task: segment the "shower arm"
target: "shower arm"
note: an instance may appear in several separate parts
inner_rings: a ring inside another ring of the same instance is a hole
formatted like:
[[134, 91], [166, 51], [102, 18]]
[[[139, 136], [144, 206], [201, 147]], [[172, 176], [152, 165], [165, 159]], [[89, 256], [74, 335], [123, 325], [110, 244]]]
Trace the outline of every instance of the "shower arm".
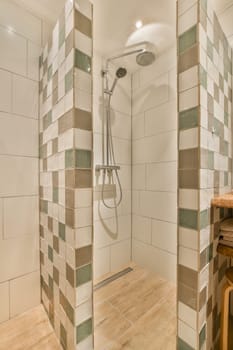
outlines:
[[131, 51], [121, 54], [114, 56], [111, 57], [106, 60], [106, 71], [105, 69], [106, 73], [108, 71], [108, 67], [110, 62], [120, 58], [126, 57], [134, 54], [140, 53], [146, 50], [143, 48], [140, 49], [138, 49]]

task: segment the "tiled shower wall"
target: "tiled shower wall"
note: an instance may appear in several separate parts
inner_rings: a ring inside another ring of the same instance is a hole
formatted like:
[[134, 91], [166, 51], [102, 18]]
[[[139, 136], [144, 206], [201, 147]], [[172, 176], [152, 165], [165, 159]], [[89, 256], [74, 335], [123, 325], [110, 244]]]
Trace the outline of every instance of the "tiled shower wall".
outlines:
[[52, 325], [64, 349], [74, 350], [92, 349], [92, 231], [92, 80], [91, 76], [92, 68], [92, 7], [88, 0], [78, 0], [73, 3], [69, 0], [54, 29], [52, 38], [44, 49], [40, 61], [40, 210], [40, 231], [42, 300]]
[[41, 36], [43, 24], [41, 20], [9, 1], [1, 0], [0, 5], [0, 41], [1, 45], [0, 62], [0, 171], [0, 312], [0, 322], [5, 321], [35, 306], [40, 305], [39, 238], [38, 226], [39, 222], [38, 205], [38, 59], [40, 54], [42, 37]]
[[[93, 127], [94, 137], [94, 182], [95, 186], [94, 191], [94, 280], [101, 278], [108, 273], [113, 273], [121, 269], [131, 261], [131, 75], [129, 74], [118, 82], [111, 100], [111, 121], [113, 140], [116, 162], [121, 168], [119, 171], [119, 177], [121, 182], [123, 193], [122, 201], [117, 210], [107, 208], [103, 205], [102, 198], [102, 193], [103, 173], [95, 172], [95, 165], [99, 164], [103, 164], [103, 128], [106, 124], [105, 118], [106, 114], [103, 110], [103, 106], [101, 70], [105, 64], [105, 60], [94, 50], [93, 78], [93, 97], [94, 103], [93, 108], [93, 119], [94, 123]], [[113, 206], [113, 199], [116, 195], [119, 200], [119, 188], [114, 186], [107, 186], [104, 196], [107, 205]], [[116, 71], [120, 66], [111, 64], [109, 72], [109, 86], [114, 80]], [[94, 48], [95, 50], [95, 37], [94, 39]]]
[[132, 183], [133, 195], [132, 238], [133, 242], [132, 247], [133, 260], [141, 266], [146, 267], [167, 279], [176, 282], [177, 241], [177, 125], [177, 96], [176, 51], [175, 46], [159, 55], [151, 66], [142, 68], [133, 74], [132, 95]]
[[221, 308], [220, 300], [222, 284], [225, 270], [227, 266], [227, 260], [216, 252], [220, 221], [232, 213], [226, 210], [212, 209], [210, 203], [212, 197], [216, 194], [228, 192], [231, 188], [232, 151], [231, 128], [232, 104], [232, 52], [211, 5], [211, 1], [203, 0], [199, 1], [178, 1], [178, 51], [179, 123], [179, 245], [178, 268], [178, 349], [219, 349], [220, 312]]

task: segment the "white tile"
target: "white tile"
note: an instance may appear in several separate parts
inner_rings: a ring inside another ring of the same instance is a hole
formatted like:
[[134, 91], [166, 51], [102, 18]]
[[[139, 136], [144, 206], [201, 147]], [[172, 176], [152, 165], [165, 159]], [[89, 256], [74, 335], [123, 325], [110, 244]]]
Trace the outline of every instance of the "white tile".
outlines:
[[0, 283], [0, 323], [8, 320], [10, 316], [9, 309], [10, 309], [9, 300], [9, 282], [4, 282], [6, 283]]
[[175, 162], [166, 162], [162, 163], [148, 164], [146, 166], [146, 189], [150, 191], [157, 191], [176, 192], [177, 190], [177, 163]]
[[38, 271], [10, 281], [10, 314], [12, 318], [22, 313], [39, 305], [40, 303], [40, 272]]
[[149, 217], [160, 220], [175, 223], [177, 222], [177, 197], [176, 193], [162, 192], [157, 192], [141, 191], [140, 196], [140, 209], [142, 216]]
[[40, 46], [34, 44], [29, 41], [28, 44], [28, 76], [29, 78], [34, 80], [39, 81], [39, 57], [41, 53], [41, 49]]
[[141, 241], [148, 244], [151, 244], [151, 219], [136, 215], [133, 215], [132, 220], [132, 235], [133, 239]]
[[75, 89], [75, 107], [86, 111], [91, 112], [92, 108], [92, 97], [90, 93], [87, 93], [81, 90]]
[[3, 113], [0, 112], [0, 150], [1, 154], [6, 154], [27, 156], [31, 156], [38, 157], [38, 140], [37, 142], [38, 134], [38, 122], [32, 119], [21, 117], [15, 115]]
[[100, 248], [95, 249], [94, 254], [94, 280], [96, 280], [100, 278], [104, 275], [110, 272], [110, 247], [108, 247], [110, 246], [99, 249]]
[[180, 92], [179, 105], [179, 110], [181, 111], [185, 110], [190, 109], [197, 106], [198, 104], [198, 93], [199, 89], [196, 87], [193, 88], [185, 91], [181, 93]]
[[195, 66], [179, 74], [179, 91], [182, 91], [187, 90], [194, 87], [198, 85], [198, 66]]
[[180, 35], [192, 27], [197, 23], [198, 12], [198, 8], [197, 3], [192, 7], [190, 8], [178, 18], [178, 35]]
[[178, 309], [179, 319], [186, 323], [188, 325], [192, 328], [196, 330], [197, 326], [197, 315], [198, 317], [197, 311], [196, 311], [192, 309], [186, 305], [180, 302], [178, 302]]
[[198, 250], [199, 239], [198, 232], [193, 230], [181, 227], [179, 227], [179, 245], [185, 247], [192, 249]]
[[0, 241], [3, 237], [3, 199], [0, 198]]
[[92, 243], [92, 226], [87, 226], [89, 227], [80, 228], [76, 229], [75, 232], [75, 248], [79, 248], [93, 244]]
[[134, 116], [133, 115], [132, 124], [132, 137], [134, 140], [139, 138], [143, 138], [145, 135], [145, 120], [144, 113], [141, 113], [141, 114]]
[[93, 341], [93, 337], [91, 334], [90, 336], [86, 338], [82, 341], [76, 346], [76, 350], [93, 350], [94, 348]]
[[38, 83], [34, 81], [15, 75], [13, 77], [13, 112], [16, 114], [22, 115], [33, 118], [37, 119], [38, 117]]
[[186, 189], [179, 189], [179, 207], [193, 210], [198, 210], [199, 203], [198, 190]]
[[198, 264], [199, 254], [198, 252], [188, 248], [183, 247], [179, 247], [179, 262], [180, 264], [189, 268], [193, 270], [198, 271]]
[[0, 156], [1, 179], [0, 184], [0, 197], [4, 196], [25, 195], [30, 195], [38, 193], [38, 159], [34, 158], [24, 157]]
[[[112, 110], [111, 113], [111, 117], [112, 135], [115, 137], [131, 140], [131, 117], [128, 117], [130, 116], [124, 114], [117, 111]], [[122, 125], [124, 125], [124, 128], [122, 128]]]
[[92, 3], [90, 1], [82, 0], [75, 0], [75, 8], [79, 11], [84, 15], [90, 19], [92, 19]]
[[137, 165], [133, 165], [132, 168], [132, 186], [134, 190], [139, 190], [146, 189], [146, 165], [144, 164], [139, 164]]
[[177, 259], [176, 255], [170, 254], [170, 253], [157, 248], [150, 245], [145, 244], [141, 242], [133, 240], [132, 251], [132, 260], [141, 266], [150, 270], [164, 278], [172, 282], [176, 282], [176, 275]]
[[10, 1], [4, 0], [0, 2], [0, 24], [8, 28], [10, 27], [12, 30], [20, 34], [33, 42], [37, 43], [37, 45], [41, 45], [41, 20], [34, 16], [29, 12], [25, 11], [23, 8], [16, 5]]
[[[17, 238], [28, 235], [32, 235], [36, 236], [38, 233], [39, 218], [38, 214], [39, 208], [39, 203], [38, 197], [19, 197], [15, 198], [4, 198], [4, 238], [7, 239], [15, 237]], [[14, 213], [14, 220], [12, 220], [12, 213]]]
[[196, 330], [193, 329], [183, 322], [179, 320], [178, 323], [178, 336], [189, 345], [194, 349], [198, 348], [197, 347], [197, 338]]
[[[110, 260], [111, 272], [119, 270], [122, 267], [130, 263], [131, 259], [131, 241], [130, 239], [118, 243], [111, 246], [110, 255]], [[119, 258], [120, 256], [120, 260]]]
[[197, 3], [197, 0], [178, 0], [178, 14], [179, 16], [183, 13], [185, 12], [190, 8], [196, 3]]
[[92, 314], [92, 299], [89, 299], [89, 300], [79, 305], [75, 310], [75, 318], [76, 316], [75, 325], [77, 326], [84, 322], [86, 320], [90, 318], [91, 318]]
[[0, 30], [1, 53], [0, 58], [0, 68], [8, 70], [15, 73], [21, 74], [26, 76], [27, 58], [27, 40], [22, 37], [12, 32], [1, 27]]
[[77, 228], [81, 228], [83, 227], [92, 225], [92, 207], [88, 207], [90, 208], [80, 208], [75, 210], [75, 227]]
[[91, 207], [92, 205], [92, 190], [90, 189], [76, 189], [75, 192], [75, 208], [80, 208]]
[[178, 129], [177, 128], [177, 108], [176, 103], [177, 102], [174, 101], [167, 103], [160, 106], [154, 109], [149, 110], [145, 114], [145, 135], [147, 136], [156, 135], [160, 133]]
[[179, 143], [179, 149], [182, 150], [199, 147], [198, 146], [199, 138], [199, 132], [198, 128], [191, 128], [193, 129], [189, 129], [181, 131], [180, 130]]
[[[11, 240], [1, 240], [0, 251], [1, 260], [0, 271], [0, 282], [13, 279], [39, 269], [39, 256], [38, 237], [34, 236], [28, 236], [23, 238], [15, 239], [13, 244]], [[11, 259], [8, 258], [11, 257]]]
[[75, 88], [81, 90], [82, 90], [88, 93], [91, 93], [92, 83], [92, 77], [90, 74], [83, 71], [79, 69], [75, 68], [74, 76], [75, 84]]
[[77, 30], [75, 30], [75, 48], [79, 49], [81, 51], [89, 56], [93, 55], [92, 54], [92, 40], [84, 34]]
[[92, 132], [90, 131], [78, 129], [75, 129], [74, 132], [74, 146], [77, 150], [78, 149], [92, 150]]
[[177, 253], [177, 225], [163, 221], [156, 220], [152, 220], [152, 245], [156, 247], [164, 250], [176, 255]]
[[2, 70], [0, 70], [0, 111], [4, 111], [9, 112], [11, 111], [11, 107], [12, 99], [11, 100], [12, 93], [11, 95], [12, 87], [12, 78], [10, 73], [6, 71]]

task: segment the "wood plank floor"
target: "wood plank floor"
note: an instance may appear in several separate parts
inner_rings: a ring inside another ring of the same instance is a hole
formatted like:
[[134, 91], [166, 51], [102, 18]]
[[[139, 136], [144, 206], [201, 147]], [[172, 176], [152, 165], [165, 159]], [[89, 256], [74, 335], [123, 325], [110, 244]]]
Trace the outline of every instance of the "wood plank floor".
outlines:
[[[154, 275], [147, 271], [135, 266], [133, 271], [94, 292], [95, 314], [95, 350], [176, 350], [176, 309], [175, 286], [159, 277]], [[0, 350], [61, 350], [43, 307], [40, 306], [16, 318], [6, 322], [0, 325]]]
[[96, 291], [94, 295], [95, 315], [95, 350], [175, 350], [176, 348], [176, 289], [174, 285], [142, 268], [135, 266], [133, 271], [103, 287]]

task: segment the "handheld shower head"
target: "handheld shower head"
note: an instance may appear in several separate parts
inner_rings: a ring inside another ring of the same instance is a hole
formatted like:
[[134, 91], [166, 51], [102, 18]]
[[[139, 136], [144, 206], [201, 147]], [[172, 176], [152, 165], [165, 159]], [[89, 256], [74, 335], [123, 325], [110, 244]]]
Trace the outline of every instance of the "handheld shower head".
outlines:
[[124, 78], [127, 74], [127, 70], [125, 68], [121, 67], [119, 68], [118, 68], [116, 72], [116, 76], [111, 89], [110, 91], [112, 95], [114, 90], [115, 89], [118, 79]]

